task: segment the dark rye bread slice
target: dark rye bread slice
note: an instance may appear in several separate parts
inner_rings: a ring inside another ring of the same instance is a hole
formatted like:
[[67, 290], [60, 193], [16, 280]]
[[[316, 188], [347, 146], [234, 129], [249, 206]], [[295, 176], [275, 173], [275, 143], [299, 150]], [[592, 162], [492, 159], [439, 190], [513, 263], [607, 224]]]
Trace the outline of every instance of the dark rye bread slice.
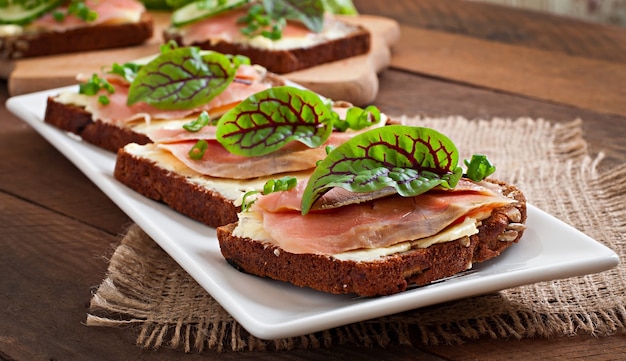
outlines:
[[[139, 156], [128, 151], [124, 148], [120, 148], [118, 152], [114, 172], [114, 177], [123, 184], [143, 195], [154, 200], [164, 203], [173, 209], [189, 217], [212, 227], [228, 224], [237, 220], [237, 213], [241, 210], [241, 206], [236, 206], [234, 201], [225, 197], [218, 192], [208, 189], [190, 181], [188, 176], [167, 168], [148, 157]], [[153, 147], [150, 143], [147, 147]]]
[[236, 223], [217, 228], [217, 235], [222, 253], [228, 263], [242, 272], [287, 282], [300, 286], [337, 294], [356, 294], [362, 296], [376, 296], [393, 294], [406, 290], [409, 285], [422, 286], [467, 270], [472, 264], [492, 259], [521, 238], [525, 228], [526, 214], [526, 201], [523, 193], [514, 186], [493, 180], [503, 186], [505, 195], [516, 200], [514, 204], [494, 210], [490, 217], [481, 222], [478, 234], [449, 242], [437, 244], [424, 249], [412, 249], [408, 251], [383, 257], [375, 261], [360, 262], [349, 260], [339, 260], [330, 256], [310, 254], [295, 254], [287, 252], [274, 245], [246, 238], [240, 238], [232, 235]]
[[141, 44], [152, 37], [154, 26], [152, 16], [145, 11], [137, 23], [102, 24], [79, 27], [62, 31], [27, 31], [22, 34], [0, 37], [0, 53], [2, 58], [9, 60], [67, 53], [124, 47]]
[[92, 114], [80, 106], [62, 103], [55, 101], [54, 97], [48, 97], [44, 120], [45, 122], [58, 128], [75, 134], [81, 137], [84, 141], [95, 145], [110, 151], [115, 152], [120, 148], [130, 143], [145, 144], [151, 141], [145, 134], [136, 132], [130, 127], [123, 127], [93, 119]]
[[354, 29], [343, 37], [306, 47], [283, 50], [269, 50], [240, 43], [232, 43], [224, 41], [209, 40], [198, 43], [187, 44], [181, 34], [172, 28], [165, 30], [163, 36], [166, 41], [172, 40], [181, 46], [197, 46], [206, 50], [212, 50], [227, 54], [239, 54], [249, 57], [252, 62], [266, 67], [269, 71], [279, 74], [284, 74], [351, 57], [368, 53], [371, 45], [370, 33], [364, 27], [353, 25]]

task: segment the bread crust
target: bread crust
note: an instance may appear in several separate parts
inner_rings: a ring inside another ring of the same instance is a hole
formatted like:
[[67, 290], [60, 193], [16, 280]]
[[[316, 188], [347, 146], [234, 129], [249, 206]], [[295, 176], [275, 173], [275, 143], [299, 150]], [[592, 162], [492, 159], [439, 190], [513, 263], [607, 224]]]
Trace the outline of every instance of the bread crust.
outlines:
[[41, 56], [123, 47], [140, 44], [152, 37], [154, 26], [152, 16], [144, 11], [138, 23], [104, 24], [79, 27], [62, 31], [48, 31], [26, 32], [19, 35], [0, 37], [0, 53], [2, 58], [11, 60]]
[[165, 30], [163, 36], [166, 41], [173, 40], [180, 46], [197, 46], [206, 50], [212, 50], [227, 54], [239, 54], [249, 57], [253, 63], [266, 67], [269, 71], [279, 74], [284, 74], [326, 63], [364, 54], [369, 52], [371, 41], [369, 32], [363, 26], [356, 26], [356, 30], [344, 37], [308, 47], [284, 50], [268, 50], [245, 45], [220, 41], [215, 42], [211, 40], [187, 44], [181, 34], [170, 29]]
[[406, 290], [409, 285], [422, 286], [467, 270], [473, 264], [494, 258], [521, 238], [526, 217], [526, 201], [523, 193], [513, 186], [493, 180], [504, 187], [504, 194], [518, 201], [514, 204], [494, 210], [489, 218], [483, 220], [479, 227], [479, 233], [468, 238], [434, 245], [424, 249], [412, 249], [406, 252], [383, 257], [379, 260], [366, 262], [358, 262], [350, 260], [339, 260], [330, 256], [310, 254], [295, 254], [287, 252], [274, 245], [246, 238], [235, 237], [232, 233], [237, 223], [216, 228], [222, 254], [230, 265], [243, 272], [286, 282], [299, 286], [337, 294], [356, 294], [360, 296], [377, 296], [394, 294]]
[[227, 224], [237, 220], [237, 214], [241, 208], [218, 193], [191, 183], [183, 176], [163, 168], [153, 161], [133, 155], [120, 148], [118, 152], [114, 172], [114, 176], [117, 180], [146, 197], [162, 202], [177, 211], [211, 227], [215, 227]]
[[149, 143], [150, 139], [144, 134], [135, 132], [129, 127], [123, 127], [93, 119], [92, 114], [82, 107], [70, 104], [66, 104], [55, 101], [53, 97], [48, 97], [44, 120], [45, 122], [63, 130], [79, 135], [85, 141], [110, 151], [115, 152], [120, 148], [130, 143], [145, 144]]

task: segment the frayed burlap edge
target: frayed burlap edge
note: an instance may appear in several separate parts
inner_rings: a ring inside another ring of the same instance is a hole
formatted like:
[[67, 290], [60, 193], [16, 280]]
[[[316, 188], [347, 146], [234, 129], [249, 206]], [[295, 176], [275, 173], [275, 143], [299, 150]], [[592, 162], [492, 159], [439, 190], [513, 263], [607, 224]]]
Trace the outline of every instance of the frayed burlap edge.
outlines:
[[[600, 336], [626, 332], [626, 312], [624, 297], [626, 275], [623, 265], [600, 274], [519, 287], [490, 295], [472, 298], [389, 316], [299, 337], [277, 340], [261, 340], [251, 335], [235, 321], [152, 241], [135, 226], [130, 229], [112, 257], [107, 277], [94, 294], [87, 320], [88, 326], [139, 327], [138, 345], [148, 348], [158, 348], [165, 345], [189, 352], [213, 351], [282, 350], [297, 348], [314, 348], [347, 343], [365, 346], [378, 346], [426, 344], [454, 344], [481, 337], [502, 338], [550, 337], [585, 333]], [[403, 122], [436, 128], [450, 136], [461, 150], [488, 154], [498, 167], [498, 174], [523, 189], [530, 202], [554, 215], [615, 250], [622, 259], [624, 252], [626, 188], [621, 180], [626, 176], [626, 165], [603, 173], [597, 172], [603, 156], [589, 157], [582, 135], [580, 120], [556, 125], [541, 119], [500, 119], [469, 121], [457, 116], [443, 119], [419, 118], [403, 118]], [[185, 301], [190, 304], [184, 314], [167, 314], [167, 303]], [[149, 292], [156, 284], [159, 294]], [[176, 292], [167, 287], [170, 283], [176, 286]], [[165, 259], [168, 264], [155, 265]]]

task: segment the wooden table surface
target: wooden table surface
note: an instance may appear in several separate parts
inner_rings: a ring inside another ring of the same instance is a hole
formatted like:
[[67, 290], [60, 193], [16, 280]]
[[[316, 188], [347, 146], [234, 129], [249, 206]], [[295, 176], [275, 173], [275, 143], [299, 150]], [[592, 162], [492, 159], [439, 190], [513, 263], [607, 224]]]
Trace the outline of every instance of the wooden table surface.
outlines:
[[[626, 356], [626, 335], [596, 338], [588, 335], [550, 339], [510, 340], [482, 339], [455, 346], [372, 348], [337, 346], [322, 349], [282, 352], [186, 354], [164, 347], [156, 351], [139, 349], [134, 343], [136, 334], [127, 329], [94, 328], [83, 325], [92, 292], [105, 276], [108, 256], [121, 233], [131, 220], [76, 168], [31, 128], [1, 107], [0, 118], [0, 360], [183, 360], [252, 358], [293, 360], [352, 359], [368, 360], [389, 359], [460, 360], [619, 360]], [[402, 38], [394, 49], [391, 67], [380, 74], [380, 90], [375, 104], [388, 114], [422, 114], [432, 116], [460, 115], [470, 118], [512, 117], [529, 116], [563, 123], [581, 117], [590, 152], [606, 152], [605, 168], [626, 161], [626, 29], [588, 23], [542, 14], [471, 2], [450, 0], [354, 0], [361, 13], [386, 16], [397, 20], [402, 26]], [[4, 81], [0, 90], [3, 105], [7, 97], [7, 85]]]

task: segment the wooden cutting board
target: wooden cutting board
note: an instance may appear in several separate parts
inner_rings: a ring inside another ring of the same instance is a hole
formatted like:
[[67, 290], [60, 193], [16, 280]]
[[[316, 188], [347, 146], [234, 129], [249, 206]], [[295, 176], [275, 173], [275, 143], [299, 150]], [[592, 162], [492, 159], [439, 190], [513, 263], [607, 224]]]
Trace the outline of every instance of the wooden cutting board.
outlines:
[[[400, 39], [400, 28], [397, 22], [388, 18], [366, 15], [355, 17], [342, 17], [345, 21], [365, 26], [372, 34], [372, 50], [367, 54], [283, 75], [288, 79], [298, 83], [332, 99], [346, 100], [358, 105], [370, 104], [375, 98], [378, 90], [378, 80], [377, 73], [390, 64], [390, 47]], [[163, 42], [161, 32], [169, 23], [169, 13], [155, 12], [155, 36], [143, 45], [134, 47], [26, 59], [10, 62], [0, 62], [0, 75], [8, 79], [8, 89], [11, 96], [75, 84], [76, 75], [80, 73], [89, 75], [100, 71], [102, 67], [116, 63], [122, 63], [158, 53], [160, 44]]]

